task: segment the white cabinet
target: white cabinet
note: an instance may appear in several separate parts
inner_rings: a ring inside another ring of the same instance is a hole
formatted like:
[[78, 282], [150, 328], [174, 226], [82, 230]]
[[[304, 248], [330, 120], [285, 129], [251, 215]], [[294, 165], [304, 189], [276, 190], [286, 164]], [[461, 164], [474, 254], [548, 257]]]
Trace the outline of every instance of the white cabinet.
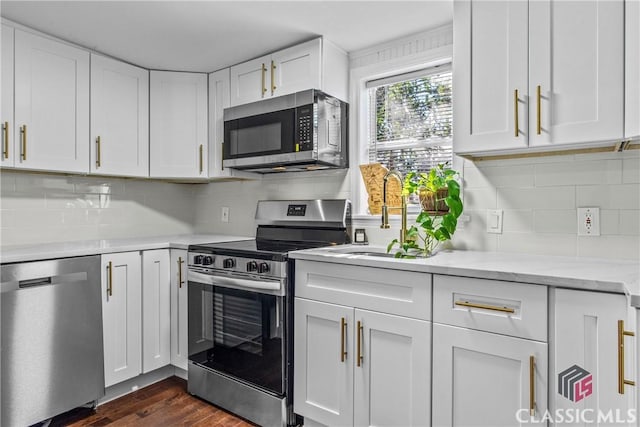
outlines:
[[121, 253], [102, 255], [102, 303], [105, 388], [138, 375], [141, 371], [141, 261], [139, 252]]
[[12, 137], [15, 130], [14, 123], [14, 28], [2, 24], [1, 29], [2, 46], [1, 47], [1, 92], [1, 110], [2, 134], [1, 138], [2, 148], [2, 152], [0, 155], [0, 165], [4, 167], [10, 167], [14, 165], [14, 147]]
[[240, 64], [230, 67], [231, 107], [256, 101], [274, 96], [280, 96], [308, 89], [319, 89], [346, 101], [348, 93], [348, 59], [345, 53], [329, 42], [319, 38]]
[[531, 422], [530, 409], [534, 409], [533, 418], [539, 422], [544, 415], [547, 408], [547, 344], [540, 342], [434, 323], [433, 328], [433, 426], [502, 426], [519, 425], [518, 416], [525, 422]]
[[636, 139], [640, 138], [640, 2], [636, 0], [626, 0], [625, 3], [625, 139]]
[[[637, 356], [636, 354], [637, 336], [630, 336], [636, 332], [635, 312], [629, 308], [626, 296], [622, 295], [560, 289], [554, 289], [551, 294], [556, 303], [552, 314], [550, 333], [552, 333], [550, 390], [554, 391], [550, 402], [551, 410], [588, 410], [592, 413], [619, 413], [625, 420], [629, 410], [635, 410], [637, 387], [625, 383], [625, 381], [638, 381], [636, 371]], [[559, 383], [562, 379], [566, 396], [559, 394]], [[573, 376], [564, 373], [573, 368]]]
[[186, 371], [188, 359], [188, 314], [187, 316], [188, 304], [187, 270], [186, 266], [187, 258], [187, 250], [177, 250], [173, 249], [170, 251], [171, 279], [170, 287], [171, 305], [171, 364]]
[[150, 176], [157, 178], [165, 177], [174, 178], [204, 178], [208, 177], [207, 164], [208, 153], [207, 142], [207, 75], [198, 73], [150, 71]]
[[462, 0], [454, 2], [454, 71], [455, 151], [459, 153], [483, 152], [531, 147], [552, 147], [619, 140], [623, 132], [623, 86], [624, 44], [623, 35], [624, 13], [622, 0], [603, 2], [543, 0], [526, 2], [491, 2]]
[[148, 177], [149, 171], [149, 74], [147, 70], [96, 54], [91, 54], [91, 154], [90, 171], [97, 174]]
[[230, 169], [223, 169], [224, 120], [223, 112], [225, 108], [230, 107], [230, 69], [226, 68], [209, 74], [209, 165], [209, 177], [225, 177], [230, 176]]
[[168, 248], [158, 250], [151, 250], [142, 252], [142, 373], [146, 373], [169, 364], [171, 355], [170, 280], [170, 257]]
[[13, 134], [15, 153], [15, 166], [20, 168], [56, 171], [85, 173], [89, 171], [89, 53], [75, 47], [16, 29], [15, 34], [15, 130]]

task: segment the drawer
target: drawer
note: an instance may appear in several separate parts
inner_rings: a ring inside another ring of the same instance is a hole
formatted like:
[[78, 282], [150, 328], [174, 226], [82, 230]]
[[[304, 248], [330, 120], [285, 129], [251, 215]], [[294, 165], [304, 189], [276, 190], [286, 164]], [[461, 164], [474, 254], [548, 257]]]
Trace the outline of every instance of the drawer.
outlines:
[[451, 276], [433, 275], [433, 321], [439, 323], [547, 342], [547, 286], [525, 284], [502, 281]]
[[431, 320], [431, 289], [432, 275], [428, 273], [407, 272], [407, 271], [300, 260], [296, 260], [295, 267], [295, 296], [325, 302], [338, 304], [424, 320]]

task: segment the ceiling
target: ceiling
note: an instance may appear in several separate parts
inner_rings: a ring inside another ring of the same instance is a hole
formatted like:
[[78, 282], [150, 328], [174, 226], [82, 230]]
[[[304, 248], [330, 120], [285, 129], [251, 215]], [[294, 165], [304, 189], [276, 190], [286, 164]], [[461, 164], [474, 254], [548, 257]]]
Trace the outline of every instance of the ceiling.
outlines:
[[0, 14], [6, 18], [60, 38], [150, 69], [210, 72], [322, 35], [346, 51], [350, 52], [447, 24], [452, 21], [452, 0], [376, 1], [241, 1], [25, 1], [11, 1], [1, 0]]

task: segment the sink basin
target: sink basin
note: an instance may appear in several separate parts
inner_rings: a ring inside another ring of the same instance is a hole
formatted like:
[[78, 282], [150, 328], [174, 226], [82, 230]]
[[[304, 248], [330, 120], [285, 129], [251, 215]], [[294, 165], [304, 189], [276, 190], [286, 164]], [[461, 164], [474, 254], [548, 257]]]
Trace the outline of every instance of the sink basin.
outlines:
[[394, 258], [394, 254], [392, 253], [375, 252], [363, 251], [351, 251], [347, 252], [342, 252], [351, 255], [359, 255], [377, 257]]

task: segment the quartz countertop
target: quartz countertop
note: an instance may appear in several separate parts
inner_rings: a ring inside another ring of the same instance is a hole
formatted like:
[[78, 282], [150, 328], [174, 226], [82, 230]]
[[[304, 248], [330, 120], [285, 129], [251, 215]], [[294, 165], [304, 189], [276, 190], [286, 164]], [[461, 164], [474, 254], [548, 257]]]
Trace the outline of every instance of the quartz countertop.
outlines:
[[0, 263], [7, 263], [22, 262], [49, 259], [103, 254], [121, 252], [168, 248], [179, 249], [187, 249], [189, 245], [194, 244], [214, 243], [228, 241], [253, 239], [253, 237], [212, 234], [187, 234], [183, 235], [156, 236], [120, 239], [79, 241], [33, 245], [8, 246], [0, 248]]
[[303, 250], [290, 253], [290, 257], [295, 259], [338, 263], [371, 267], [490, 279], [586, 290], [628, 294], [631, 305], [640, 308], [640, 263], [634, 261], [571, 257], [492, 252], [444, 250], [437, 252], [433, 257], [418, 259], [399, 259], [348, 253], [352, 252], [385, 252], [385, 248], [378, 246], [349, 245], [338, 247]]

